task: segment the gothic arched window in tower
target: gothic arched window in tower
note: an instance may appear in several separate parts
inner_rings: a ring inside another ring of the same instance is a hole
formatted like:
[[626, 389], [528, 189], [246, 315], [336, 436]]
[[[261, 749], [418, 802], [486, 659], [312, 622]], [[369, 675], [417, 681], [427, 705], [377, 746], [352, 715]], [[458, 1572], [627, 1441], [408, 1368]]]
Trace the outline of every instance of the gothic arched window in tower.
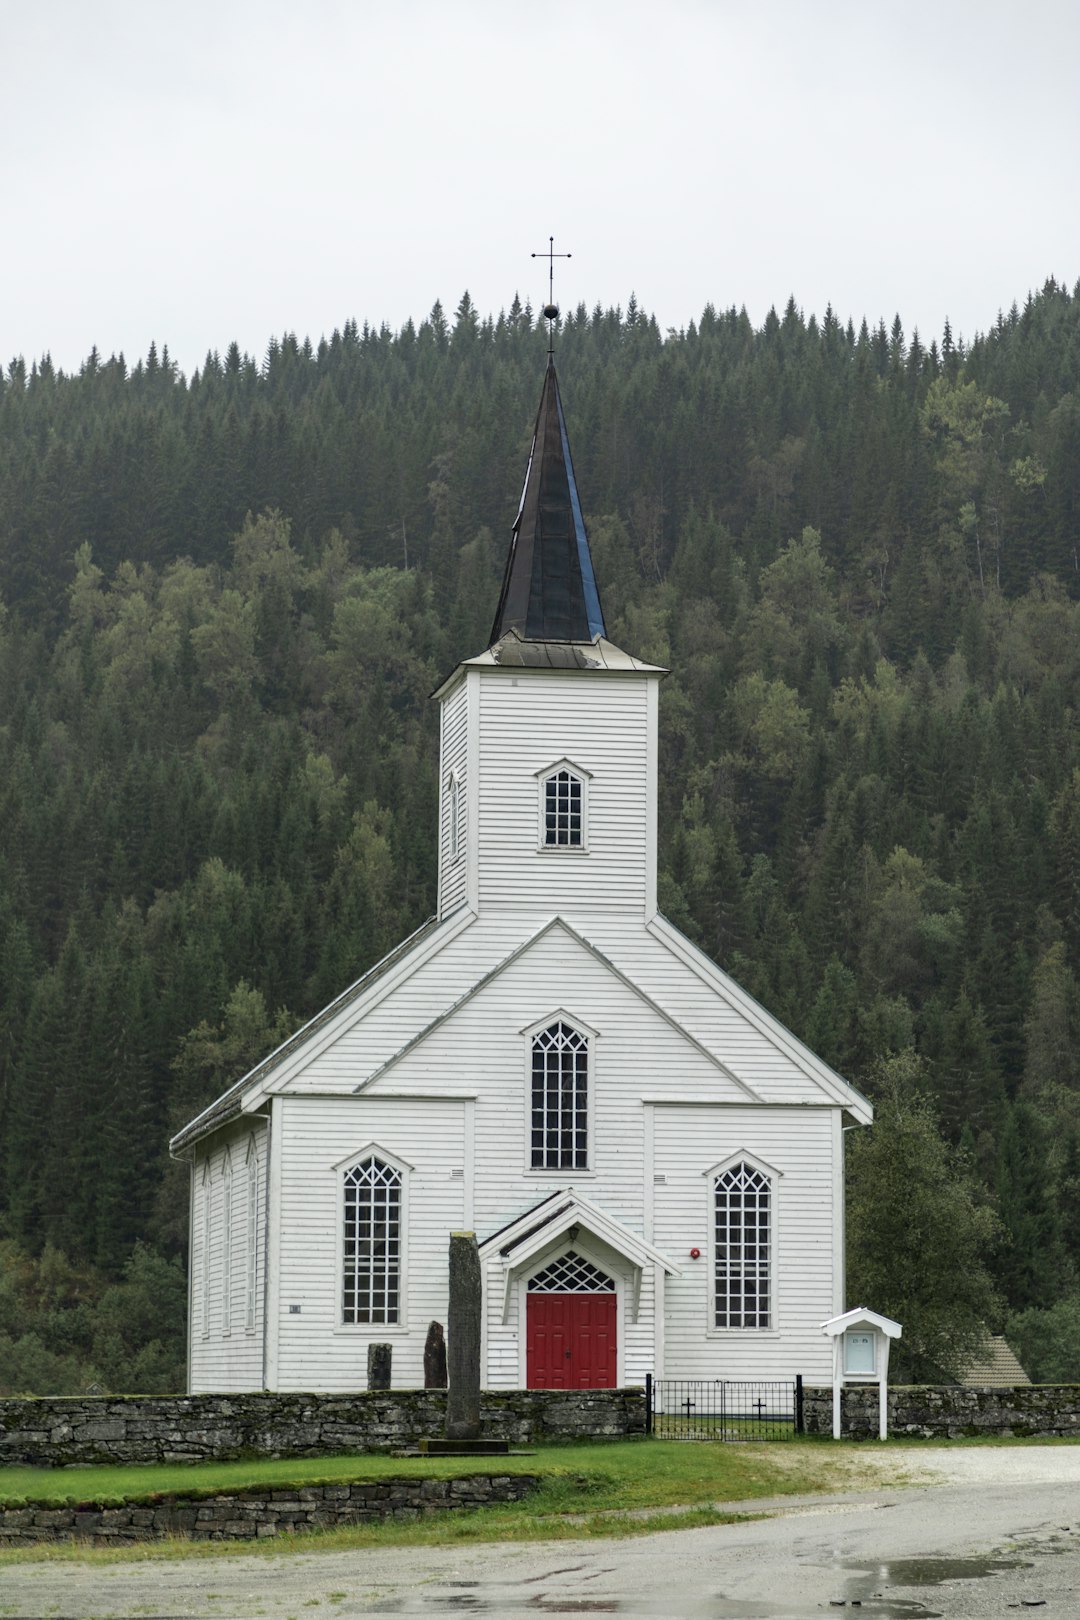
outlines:
[[446, 784], [448, 827], [449, 860], [456, 861], [460, 854], [460, 818], [461, 788], [460, 779], [456, 770], [452, 770], [448, 775]]
[[588, 773], [568, 760], [563, 760], [537, 774], [540, 780], [540, 848], [551, 850], [582, 850], [587, 847]]
[[582, 780], [564, 768], [545, 781], [545, 843], [550, 846], [580, 846], [583, 840]]

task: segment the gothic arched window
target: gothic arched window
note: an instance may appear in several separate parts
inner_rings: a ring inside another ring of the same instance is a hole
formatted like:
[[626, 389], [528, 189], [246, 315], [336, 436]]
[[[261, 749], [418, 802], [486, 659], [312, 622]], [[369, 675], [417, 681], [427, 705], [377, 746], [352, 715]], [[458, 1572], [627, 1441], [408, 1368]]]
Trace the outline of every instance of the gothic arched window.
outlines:
[[533, 1035], [531, 1045], [531, 1168], [548, 1170], [584, 1170], [588, 1168], [589, 1038], [564, 1020], [560, 1019]]
[[233, 1237], [232, 1184], [232, 1161], [230, 1149], [226, 1149], [222, 1177], [223, 1192], [222, 1199], [222, 1260], [221, 1277], [222, 1299], [222, 1331], [224, 1337], [231, 1334], [232, 1257]]
[[448, 853], [450, 861], [456, 861], [460, 854], [461, 784], [457, 770], [450, 772], [446, 784], [448, 827]]
[[769, 1178], [749, 1162], [739, 1161], [716, 1175], [714, 1182], [715, 1235], [714, 1240], [715, 1320], [716, 1328], [769, 1328], [771, 1324], [771, 1263], [772, 1185]]
[[246, 1230], [245, 1326], [245, 1331], [252, 1334], [255, 1330], [256, 1319], [257, 1264], [258, 1256], [258, 1153], [254, 1136], [249, 1141], [246, 1160], [246, 1203], [247, 1207]]
[[201, 1179], [202, 1226], [201, 1291], [202, 1337], [207, 1338], [210, 1332], [211, 1286], [210, 1268], [211, 1261], [212, 1186], [208, 1161], [204, 1161]]
[[343, 1321], [347, 1324], [394, 1324], [400, 1320], [402, 1209], [402, 1172], [371, 1154], [344, 1171], [343, 1292]]
[[530, 1278], [527, 1285], [529, 1293], [581, 1293], [616, 1292], [616, 1286], [612, 1277], [603, 1272], [590, 1261], [573, 1250], [569, 1249]]
[[542, 840], [544, 846], [550, 848], [582, 848], [585, 842], [585, 784], [581, 776], [564, 765], [543, 779]]

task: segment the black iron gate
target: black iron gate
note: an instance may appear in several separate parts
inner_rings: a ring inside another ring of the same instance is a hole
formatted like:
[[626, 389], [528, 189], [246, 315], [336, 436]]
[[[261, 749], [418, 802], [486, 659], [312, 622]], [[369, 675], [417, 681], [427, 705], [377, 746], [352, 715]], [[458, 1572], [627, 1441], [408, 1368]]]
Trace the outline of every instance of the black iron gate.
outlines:
[[707, 1380], [657, 1379], [646, 1375], [647, 1432], [659, 1438], [694, 1440], [744, 1441], [788, 1439], [803, 1432], [803, 1390], [801, 1374], [792, 1380]]

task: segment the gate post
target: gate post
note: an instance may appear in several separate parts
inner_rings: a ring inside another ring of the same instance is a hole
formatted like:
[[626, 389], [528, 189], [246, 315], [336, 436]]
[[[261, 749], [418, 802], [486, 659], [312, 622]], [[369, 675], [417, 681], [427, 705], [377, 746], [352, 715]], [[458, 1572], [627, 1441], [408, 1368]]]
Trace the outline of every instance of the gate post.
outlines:
[[803, 1378], [802, 1374], [797, 1374], [795, 1380], [795, 1435], [804, 1435], [804, 1401]]
[[653, 1376], [650, 1371], [645, 1377], [645, 1403], [646, 1407], [645, 1426], [646, 1436], [651, 1436], [653, 1432]]

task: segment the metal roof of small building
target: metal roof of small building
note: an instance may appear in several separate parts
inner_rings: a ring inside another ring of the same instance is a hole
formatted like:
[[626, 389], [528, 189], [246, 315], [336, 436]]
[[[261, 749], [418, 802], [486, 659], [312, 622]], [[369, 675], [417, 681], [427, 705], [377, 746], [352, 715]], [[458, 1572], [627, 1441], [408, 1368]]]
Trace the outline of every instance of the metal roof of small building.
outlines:
[[990, 1336], [983, 1354], [966, 1363], [957, 1373], [957, 1382], [964, 1387], [1004, 1388], [1030, 1384], [1031, 1380], [1003, 1336]]

